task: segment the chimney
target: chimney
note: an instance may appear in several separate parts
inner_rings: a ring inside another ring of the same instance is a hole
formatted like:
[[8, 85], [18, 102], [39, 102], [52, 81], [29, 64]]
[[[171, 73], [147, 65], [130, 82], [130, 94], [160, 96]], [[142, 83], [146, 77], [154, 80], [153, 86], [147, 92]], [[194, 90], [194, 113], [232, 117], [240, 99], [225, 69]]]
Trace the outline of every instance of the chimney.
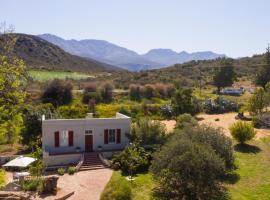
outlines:
[[93, 113], [87, 113], [86, 118], [87, 119], [89, 119], [93, 118]]

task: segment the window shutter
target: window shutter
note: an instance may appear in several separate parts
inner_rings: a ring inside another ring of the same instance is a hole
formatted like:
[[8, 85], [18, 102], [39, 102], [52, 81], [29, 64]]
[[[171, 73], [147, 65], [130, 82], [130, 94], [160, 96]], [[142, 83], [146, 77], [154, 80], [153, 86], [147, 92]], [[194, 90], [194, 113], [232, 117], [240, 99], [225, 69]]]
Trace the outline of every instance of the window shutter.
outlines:
[[104, 144], [108, 144], [108, 129], [105, 129], [104, 132]]
[[73, 146], [73, 131], [69, 131], [68, 138], [69, 136], [69, 146]]
[[117, 142], [115, 143], [119, 143], [117, 144], [121, 143], [121, 129], [117, 129]]
[[55, 139], [55, 147], [59, 147], [59, 131], [57, 131], [54, 133]]

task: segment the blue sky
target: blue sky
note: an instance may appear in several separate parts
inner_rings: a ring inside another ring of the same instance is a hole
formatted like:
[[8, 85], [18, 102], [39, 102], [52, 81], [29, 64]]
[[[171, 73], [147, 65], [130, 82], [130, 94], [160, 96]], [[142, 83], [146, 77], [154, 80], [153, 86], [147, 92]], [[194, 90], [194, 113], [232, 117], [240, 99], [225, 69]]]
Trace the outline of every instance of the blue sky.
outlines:
[[48, 33], [55, 34], [66, 39], [103, 39], [127, 48], [134, 50], [139, 53], [144, 53], [153, 48], [170, 48], [177, 51], [184, 50], [190, 52], [208, 50], [226, 54], [233, 57], [248, 56], [264, 52], [267, 45], [270, 41], [270, 0], [234, 0], [1, 0], [0, 9], [0, 20], [13, 25], [17, 32], [36, 34]]

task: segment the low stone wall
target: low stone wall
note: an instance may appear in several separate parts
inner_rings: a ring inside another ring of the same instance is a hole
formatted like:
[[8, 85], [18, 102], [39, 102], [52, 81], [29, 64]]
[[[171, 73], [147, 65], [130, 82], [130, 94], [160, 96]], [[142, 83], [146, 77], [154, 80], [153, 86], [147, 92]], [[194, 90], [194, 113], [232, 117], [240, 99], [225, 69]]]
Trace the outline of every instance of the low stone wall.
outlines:
[[76, 164], [80, 161], [81, 155], [82, 154], [64, 154], [62, 155], [54, 155], [44, 156], [43, 159], [45, 163], [46, 166], [58, 166], [72, 164], [72, 163]]

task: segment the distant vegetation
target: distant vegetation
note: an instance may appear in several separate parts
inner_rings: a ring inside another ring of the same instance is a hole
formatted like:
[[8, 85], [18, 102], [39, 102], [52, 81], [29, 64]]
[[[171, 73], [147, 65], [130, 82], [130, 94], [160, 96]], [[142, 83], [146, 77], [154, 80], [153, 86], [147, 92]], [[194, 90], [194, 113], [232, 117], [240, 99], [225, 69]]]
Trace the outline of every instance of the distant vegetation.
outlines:
[[96, 76], [75, 72], [65, 72], [49, 71], [45, 71], [31, 70], [28, 72], [31, 78], [33, 78], [34, 81], [38, 81], [43, 82], [50, 81], [56, 79], [63, 79], [61, 80], [69, 79], [78, 80], [90, 78], [94, 78]]

